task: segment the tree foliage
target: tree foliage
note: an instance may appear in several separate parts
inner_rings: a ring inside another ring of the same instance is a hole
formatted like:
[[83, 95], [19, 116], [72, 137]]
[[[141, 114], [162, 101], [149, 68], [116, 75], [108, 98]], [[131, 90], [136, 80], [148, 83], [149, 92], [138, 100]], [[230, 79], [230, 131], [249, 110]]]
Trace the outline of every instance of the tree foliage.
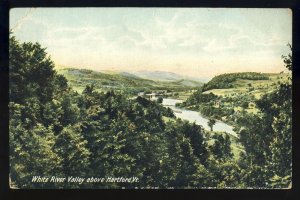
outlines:
[[[240, 141], [245, 148], [246, 152], [243, 156], [242, 162], [246, 173], [244, 177], [245, 182], [250, 186], [255, 187], [255, 186], [275, 188], [289, 187], [291, 185], [292, 161], [292, 97], [292, 91], [291, 76], [288, 83], [281, 83], [278, 89], [270, 93], [265, 95], [260, 99], [256, 103], [261, 112], [259, 115], [247, 115], [242, 117], [238, 120], [238, 124], [241, 126], [240, 133]], [[284, 55], [284, 62], [287, 69], [291, 71], [292, 61], [291, 53], [286, 58]], [[249, 175], [250, 171], [260, 177], [260, 179], [255, 179]]]
[[216, 120], [212, 118], [211, 117], [207, 123], [208, 125], [211, 129], [212, 132], [213, 130], [213, 126], [215, 125], [216, 121]]

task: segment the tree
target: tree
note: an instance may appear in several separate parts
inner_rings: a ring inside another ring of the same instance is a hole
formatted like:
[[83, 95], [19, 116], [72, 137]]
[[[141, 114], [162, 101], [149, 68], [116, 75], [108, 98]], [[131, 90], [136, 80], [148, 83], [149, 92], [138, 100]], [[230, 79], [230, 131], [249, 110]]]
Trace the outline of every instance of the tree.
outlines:
[[189, 138], [190, 139], [190, 143], [193, 150], [193, 154], [200, 160], [201, 164], [205, 165], [208, 157], [208, 153], [206, 141], [204, 139], [203, 135], [204, 131], [201, 126], [200, 126], [194, 123], [192, 124], [185, 122], [181, 125], [180, 131], [181, 130], [185, 137]]
[[213, 126], [215, 125], [216, 121], [216, 120], [212, 118], [211, 117], [207, 123], [208, 125], [211, 129], [212, 132], [213, 130]]
[[183, 136], [181, 139], [180, 146], [182, 158], [181, 162], [181, 166], [176, 178], [176, 182], [177, 186], [182, 187], [197, 186], [199, 183], [195, 176], [194, 176], [196, 173], [200, 164], [199, 160], [197, 158], [193, 153], [193, 151], [192, 147], [190, 143], [190, 139]]
[[14, 36], [10, 38], [9, 49], [9, 57], [10, 75], [9, 73], [10, 83], [9, 91], [10, 97], [10, 101], [18, 103], [22, 103], [26, 102], [26, 97], [30, 97], [35, 96], [43, 103], [47, 101], [53, 97], [54, 88], [53, 84], [56, 73], [54, 70], [54, 64], [46, 53], [45, 48], [42, 48], [39, 43], [33, 43], [29, 42], [20, 44]]
[[43, 124], [38, 123], [30, 129], [26, 128], [26, 122], [22, 124], [22, 111], [27, 108], [19, 104], [10, 103], [10, 113], [9, 128], [10, 132], [9, 136], [10, 146], [10, 175], [11, 179], [18, 187], [23, 188], [29, 188], [33, 186], [38, 188], [42, 188], [47, 186], [51, 188], [51, 185], [41, 184], [35, 184], [31, 181], [33, 176], [45, 176], [60, 175], [61, 173], [59, 167], [61, 163], [62, 158], [53, 151], [53, 147], [55, 142], [55, 137], [51, 127], [47, 128], [42, 125]]
[[247, 101], [243, 101], [241, 104], [241, 106], [243, 109], [247, 109], [249, 104]]
[[216, 134], [212, 137], [214, 138], [214, 143], [212, 147], [211, 145], [211, 151], [213, 154], [217, 159], [221, 159], [225, 160], [227, 159], [231, 159], [233, 155], [231, 151], [231, 143], [230, 138], [227, 133], [224, 137], [222, 134]]
[[86, 175], [89, 164], [90, 151], [86, 148], [87, 142], [83, 137], [82, 138], [80, 124], [77, 124], [73, 126], [68, 126], [63, 129], [61, 133], [57, 137], [54, 147], [54, 151], [63, 159], [62, 161], [61, 168], [64, 176], [82, 176]]
[[158, 97], [157, 102], [158, 103], [162, 103], [163, 101], [163, 97], [159, 96], [161, 97]]

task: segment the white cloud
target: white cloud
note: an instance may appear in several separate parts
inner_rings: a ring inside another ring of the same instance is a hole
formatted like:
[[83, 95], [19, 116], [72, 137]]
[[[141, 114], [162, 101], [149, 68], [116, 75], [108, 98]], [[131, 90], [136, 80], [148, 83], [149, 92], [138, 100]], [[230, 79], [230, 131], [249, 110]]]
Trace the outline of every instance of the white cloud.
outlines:
[[[263, 41], [252, 37], [248, 34], [243, 32], [239, 27], [223, 23], [218, 24], [201, 22], [197, 19], [190, 20], [185, 23], [178, 23], [178, 21], [185, 12], [178, 12], [169, 20], [165, 20], [155, 16], [152, 22], [152, 27], [148, 24], [143, 24], [143, 27], [119, 27], [112, 25], [104, 27], [87, 25], [82, 27], [57, 27], [53, 25], [46, 24], [42, 21], [36, 19], [32, 22], [45, 26], [48, 30], [48, 34], [43, 40], [44, 44], [50, 47], [52, 46], [59, 47], [72, 51], [85, 47], [90, 47], [91, 51], [104, 52], [120, 52], [125, 45], [128, 50], [135, 51], [140, 51], [138, 50], [147, 51], [147, 49], [152, 52], [162, 50], [176, 50], [184, 53], [184, 48], [196, 48], [201, 49], [207, 53], [212, 53], [230, 50], [241, 50], [246, 46], [245, 43], [248, 45], [248, 49], [260, 47], [267, 47], [277, 45], [282, 45], [282, 40], [275, 34]], [[112, 40], [111, 35], [117, 35]], [[135, 34], [139, 35], [139, 39], [136, 38]], [[88, 51], [90, 49], [84, 48]]]
[[[138, 69], [140, 67], [151, 67], [159, 69], [163, 67], [177, 68], [183, 71], [188, 71], [193, 74], [192, 70], [197, 69], [199, 73], [216, 73], [221, 70], [217, 68], [223, 65], [225, 71], [239, 65], [244, 67], [246, 66], [255, 65], [260, 67], [264, 64], [277, 62], [280, 58], [276, 53], [285, 43], [285, 37], [279, 33], [275, 32], [270, 35], [266, 34], [260, 30], [249, 30], [241, 25], [236, 23], [224, 22], [216, 23], [216, 21], [209, 23], [209, 21], [201, 18], [191, 17], [187, 18], [186, 11], [174, 12], [173, 16], [163, 17], [154, 13], [154, 17], [148, 19], [143, 23], [131, 23], [103, 25], [101, 26], [94, 23], [83, 23], [79, 26], [72, 26], [66, 23], [52, 24], [43, 19], [29, 17], [24, 19], [28, 25], [35, 24], [33, 31], [40, 29], [44, 30], [39, 41], [42, 45], [47, 47], [54, 60], [62, 64], [73, 65], [89, 65], [105, 67], [120, 66], [126, 66]], [[209, 67], [212, 72], [205, 72], [208, 68]], [[189, 69], [184, 70], [185, 67]]]

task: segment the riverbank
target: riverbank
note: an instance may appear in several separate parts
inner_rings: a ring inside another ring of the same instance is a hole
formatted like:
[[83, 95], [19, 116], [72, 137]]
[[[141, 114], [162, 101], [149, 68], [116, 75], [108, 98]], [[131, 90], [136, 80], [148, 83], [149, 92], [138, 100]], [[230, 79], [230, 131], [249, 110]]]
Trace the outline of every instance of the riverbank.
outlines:
[[[210, 127], [208, 125], [208, 121], [209, 119], [201, 115], [200, 112], [187, 109], [183, 108], [177, 107], [176, 106], [177, 103], [181, 103], [184, 101], [176, 99], [164, 98], [162, 104], [164, 107], [168, 107], [173, 110], [176, 117], [181, 119], [186, 120], [192, 123], [196, 122], [195, 123], [202, 126], [204, 129], [210, 131]], [[215, 120], [217, 121], [213, 127], [214, 131], [225, 132], [237, 138], [238, 138], [238, 135], [233, 131], [233, 127], [219, 120]]]
[[225, 117], [219, 117], [218, 119], [218, 117], [206, 115], [199, 110], [199, 108], [195, 108], [194, 106], [190, 106], [184, 107], [186, 106], [180, 106], [183, 104], [178, 104], [180, 105], [176, 105], [176, 107], [183, 108], [188, 110], [195, 111], [201, 113], [201, 115], [205, 117], [206, 118], [213, 118], [218, 121], [222, 122], [231, 126], [236, 126], [236, 124], [232, 119], [231, 121], [229, 117], [229, 120], [228, 117], [224, 118]]

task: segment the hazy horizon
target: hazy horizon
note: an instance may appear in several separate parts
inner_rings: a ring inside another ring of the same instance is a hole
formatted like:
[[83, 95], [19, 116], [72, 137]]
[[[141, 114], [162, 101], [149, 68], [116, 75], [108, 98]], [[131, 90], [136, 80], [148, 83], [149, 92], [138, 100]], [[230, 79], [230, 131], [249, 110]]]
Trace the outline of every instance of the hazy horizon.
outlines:
[[38, 42], [44, 47], [58, 67], [63, 66], [75, 68], [85, 68], [100, 71], [166, 71], [176, 73], [184, 76], [199, 77], [212, 77], [219, 74], [237, 72], [247, 72], [278, 73], [285, 70], [281, 55], [285, 55], [290, 51], [286, 43], [292, 43], [292, 18], [290, 9], [265, 9], [177, 8], [34, 8], [15, 8], [10, 11], [10, 27], [17, 38], [22, 42]]
[[[107, 69], [101, 70], [103, 69], [93, 69], [86, 67], [75, 67], [69, 66], [55, 65], [55, 68], [58, 70], [69, 69], [73, 69], [84, 70], [82, 69], [92, 70], [96, 72], [99, 72], [109, 74], [115, 74], [119, 73], [124, 72], [131, 74], [144, 79], [150, 79], [141, 77], [137, 74], [135, 73], [142, 72], [150, 72], [148, 73], [155, 72], [161, 72], [174, 73], [178, 75], [182, 75], [184, 77], [188, 79], [190, 78], [192, 80], [205, 83], [209, 82], [211, 79], [217, 76], [226, 73], [218, 73], [210, 76], [206, 76], [200, 75], [201, 76], [193, 75], [187, 75], [181, 74], [174, 72], [163, 70], [154, 70], [148, 69], [150, 70], [144, 69], [133, 71], [117, 70]], [[228, 73], [235, 73], [252, 72], [256, 72], [258, 71], [236, 71], [234, 72], [225, 72]], [[276, 74], [281, 73], [279, 72], [257, 72], [259, 73], [274, 74]], [[285, 69], [281, 72], [287, 73], [291, 73]]]

